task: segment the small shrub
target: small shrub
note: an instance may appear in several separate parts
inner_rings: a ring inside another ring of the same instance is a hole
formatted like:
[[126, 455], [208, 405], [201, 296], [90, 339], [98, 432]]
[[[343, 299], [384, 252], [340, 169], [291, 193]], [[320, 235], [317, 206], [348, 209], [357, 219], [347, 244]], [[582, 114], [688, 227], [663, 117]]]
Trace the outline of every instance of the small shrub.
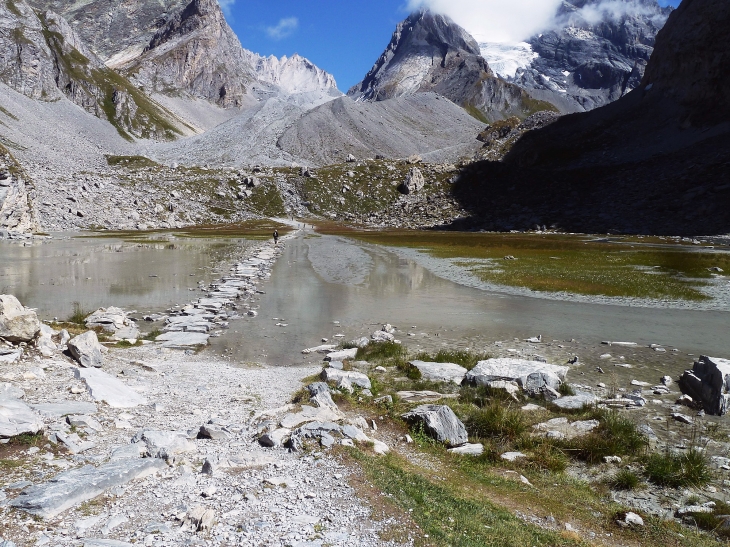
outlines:
[[474, 410], [467, 418], [465, 424], [470, 436], [487, 439], [492, 438], [507, 442], [511, 442], [517, 439], [526, 432], [528, 425], [522, 412], [496, 402], [492, 402], [486, 407]]
[[518, 462], [524, 462], [525, 467], [535, 468], [544, 471], [549, 471], [555, 473], [561, 473], [568, 467], [569, 460], [564, 451], [558, 446], [548, 440], [543, 438], [525, 437], [518, 444], [519, 450], [526, 452], [528, 456], [527, 460], [518, 460]]
[[617, 455], [615, 456], [635, 455], [646, 446], [646, 438], [637, 430], [636, 426], [632, 421], [615, 411], [597, 411], [592, 414], [595, 419], [599, 419], [601, 423], [591, 434], [579, 437], [568, 443], [566, 447], [572, 451], [579, 458], [591, 463], [598, 463], [606, 456]]
[[646, 460], [645, 473], [649, 480], [657, 485], [675, 487], [691, 486], [700, 487], [708, 483], [712, 477], [712, 473], [704, 455], [695, 448], [690, 448], [685, 454], [675, 454], [668, 452], [651, 454]]
[[309, 403], [311, 396], [310, 391], [306, 388], [301, 388], [292, 395], [291, 403], [296, 404], [305, 404]]
[[684, 518], [688, 519], [692, 519], [697, 527], [704, 530], [713, 532], [724, 539], [730, 538], [730, 518], [727, 516], [730, 515], [730, 504], [721, 501], [717, 501], [712, 513], [691, 513]]
[[338, 345], [338, 349], [345, 350], [350, 349], [359, 348], [359, 346], [351, 342], [343, 342]]
[[494, 401], [500, 401], [506, 404], [515, 401], [508, 392], [502, 389], [495, 389], [485, 386], [473, 386], [465, 385], [460, 388], [460, 395], [459, 400], [463, 403], [476, 405], [481, 408], [490, 404]]
[[146, 334], [142, 339], [144, 340], [151, 341], [155, 341], [158, 336], [162, 335], [162, 331], [158, 329], [154, 329], [154, 330]]
[[573, 396], [576, 394], [574, 390], [571, 385], [566, 382], [562, 382], [559, 387], [558, 392], [563, 396]]
[[374, 361], [380, 361], [397, 358], [405, 359], [407, 351], [401, 344], [397, 344], [394, 342], [374, 342], [363, 348], [359, 348], [356, 357], [357, 360]]
[[73, 310], [72, 314], [68, 317], [66, 321], [70, 323], [81, 325], [85, 325], [85, 320], [91, 313], [83, 309], [79, 302], [73, 302]]
[[641, 482], [640, 477], [635, 473], [629, 469], [620, 469], [608, 482], [612, 488], [619, 490], [625, 490], [627, 491], [636, 489]]

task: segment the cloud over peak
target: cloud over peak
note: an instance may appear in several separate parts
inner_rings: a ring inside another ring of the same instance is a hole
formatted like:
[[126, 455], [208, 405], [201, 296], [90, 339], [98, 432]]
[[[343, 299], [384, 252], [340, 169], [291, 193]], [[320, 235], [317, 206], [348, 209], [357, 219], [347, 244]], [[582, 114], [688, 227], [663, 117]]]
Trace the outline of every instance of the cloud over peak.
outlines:
[[298, 29], [299, 22], [296, 17], [289, 17], [287, 18], [282, 18], [276, 26], [272, 26], [266, 27], [266, 32], [271, 39], [278, 40], [288, 37]]

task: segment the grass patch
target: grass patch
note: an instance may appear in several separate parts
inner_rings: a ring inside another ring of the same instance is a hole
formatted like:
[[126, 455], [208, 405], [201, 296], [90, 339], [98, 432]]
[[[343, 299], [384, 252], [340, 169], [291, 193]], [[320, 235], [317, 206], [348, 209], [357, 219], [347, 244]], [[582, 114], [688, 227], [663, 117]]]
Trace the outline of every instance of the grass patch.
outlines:
[[122, 348], [128, 348], [135, 347], [143, 345], [141, 338], [134, 343], [131, 343], [131, 342], [127, 340], [123, 340], [119, 341], [115, 344], [115, 347]]
[[630, 469], [621, 469], [611, 477], [608, 481], [609, 486], [615, 489], [628, 491], [637, 489], [641, 483], [641, 477]]
[[475, 409], [466, 417], [465, 425], [470, 436], [479, 439], [496, 439], [501, 442], [513, 442], [527, 432], [529, 426], [522, 411], [518, 409], [514, 409], [497, 401], [493, 401], [483, 408]]
[[359, 348], [355, 358], [358, 360], [364, 360], [370, 362], [377, 362], [392, 359], [405, 359], [407, 352], [406, 348], [401, 345], [394, 342], [377, 342], [368, 344], [367, 347]]
[[408, 469], [407, 464], [395, 456], [377, 458], [371, 457], [358, 450], [351, 450], [351, 455], [361, 466], [372, 483], [388, 495], [390, 501], [398, 507], [408, 512], [427, 537], [416, 538], [415, 544], [420, 546], [431, 545], [457, 547], [510, 546], [514, 547], [542, 545], [559, 546], [571, 546], [584, 545], [580, 540], [555, 532], [544, 530], [521, 520], [505, 509], [484, 499], [476, 500], [465, 497], [456, 492], [447, 484], [437, 485], [420, 475]]
[[92, 313], [83, 308], [79, 302], [73, 302], [73, 311], [69, 317], [66, 320], [67, 323], [71, 323], [77, 325], [85, 325], [85, 319]]
[[142, 340], [151, 341], [155, 341], [157, 337], [163, 334], [161, 330], [159, 329], [155, 329], [153, 330], [142, 337]]
[[[416, 248], [436, 258], [463, 259], [461, 265], [486, 282], [547, 292], [564, 292], [588, 295], [700, 301], [710, 298], [701, 291], [711, 277], [710, 267], [718, 267], [730, 272], [730, 253], [704, 250], [664, 241], [661, 245], [655, 242], [644, 243], [626, 238], [598, 239], [589, 236], [558, 234], [509, 234], [395, 230], [374, 232], [324, 225], [318, 229], [323, 233], [342, 235], [381, 245]], [[518, 260], [504, 260], [504, 256], [513, 256]]]
[[565, 447], [573, 456], [591, 463], [600, 463], [605, 456], [615, 456], [636, 455], [647, 447], [647, 440], [638, 430], [633, 422], [618, 412], [598, 410], [591, 416], [600, 421], [600, 425], [590, 433], [566, 443]]
[[160, 165], [154, 161], [146, 157], [137, 155], [127, 156], [105, 155], [108, 166], [122, 166], [133, 168], [160, 167]]
[[706, 485], [712, 478], [712, 472], [705, 457], [702, 452], [693, 447], [683, 454], [676, 454], [668, 452], [651, 454], [645, 460], [645, 474], [652, 483], [662, 486], [668, 486], [677, 488], [687, 486], [700, 487]]
[[692, 520], [697, 527], [703, 530], [711, 532], [722, 538], [726, 539], [730, 538], [730, 504], [722, 501], [717, 501], [712, 513], [691, 513], [685, 516], [685, 520]]

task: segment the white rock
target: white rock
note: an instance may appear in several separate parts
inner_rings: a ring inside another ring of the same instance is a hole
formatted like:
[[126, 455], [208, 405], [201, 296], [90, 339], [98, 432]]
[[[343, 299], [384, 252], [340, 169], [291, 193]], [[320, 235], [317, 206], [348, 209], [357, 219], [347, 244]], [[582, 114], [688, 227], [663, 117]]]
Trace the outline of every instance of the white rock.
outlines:
[[527, 457], [524, 453], [518, 452], [507, 452], [502, 454], [501, 454], [500, 458], [505, 460], [508, 461], [513, 462], [519, 459], [525, 458]]
[[138, 406], [147, 404], [147, 400], [141, 395], [119, 380], [98, 369], [87, 369], [75, 368], [74, 373], [75, 377], [84, 381], [92, 397], [98, 401], [103, 401], [113, 408], [133, 408]]
[[460, 386], [468, 370], [458, 364], [450, 363], [444, 363], [426, 362], [418, 360], [409, 361], [409, 364], [417, 368], [421, 373], [423, 379], [439, 382], [452, 382]]
[[467, 443], [459, 447], [449, 449], [448, 452], [456, 454], [478, 456], [482, 454], [484, 450], [482, 443], [471, 444]]

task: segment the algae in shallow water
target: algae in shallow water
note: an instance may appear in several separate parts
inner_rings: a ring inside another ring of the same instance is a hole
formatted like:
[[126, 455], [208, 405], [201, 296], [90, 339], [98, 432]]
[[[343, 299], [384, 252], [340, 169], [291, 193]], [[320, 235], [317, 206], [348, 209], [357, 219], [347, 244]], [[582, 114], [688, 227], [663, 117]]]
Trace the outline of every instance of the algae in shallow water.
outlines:
[[586, 236], [555, 234], [512, 234], [403, 231], [369, 232], [327, 226], [322, 232], [348, 236], [375, 244], [416, 248], [436, 258], [463, 259], [458, 264], [465, 267], [483, 281], [538, 291], [565, 292], [587, 295], [697, 301], [711, 299], [701, 290], [713, 275], [711, 267], [730, 272], [730, 253], [706, 250], [679, 245], [657, 245], [629, 242], [598, 240]]

